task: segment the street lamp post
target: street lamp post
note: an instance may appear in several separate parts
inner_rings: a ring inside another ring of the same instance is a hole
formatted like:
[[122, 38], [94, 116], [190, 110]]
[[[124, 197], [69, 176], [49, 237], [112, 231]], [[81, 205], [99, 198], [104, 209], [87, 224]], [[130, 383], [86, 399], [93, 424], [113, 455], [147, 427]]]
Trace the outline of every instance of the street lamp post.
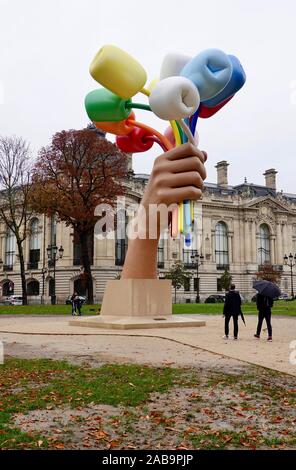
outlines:
[[49, 270], [45, 267], [43, 267], [41, 271], [42, 275], [42, 289], [41, 304], [44, 304], [45, 286], [45, 276], [48, 271]]
[[204, 258], [204, 256], [203, 255], [198, 253], [198, 251], [196, 251], [191, 257], [192, 261], [194, 261], [196, 268], [197, 281], [196, 282], [196, 303], [199, 303], [200, 301], [199, 288], [199, 267], [203, 264]]
[[56, 264], [57, 260], [62, 258], [64, 250], [62, 246], [58, 249], [59, 248], [55, 245], [48, 245], [47, 250], [48, 261], [48, 265], [49, 267], [53, 267], [53, 281], [54, 279], [53, 287], [54, 285], [53, 293], [51, 296], [51, 303], [52, 305], [56, 304]]
[[288, 257], [285, 253], [284, 260], [284, 264], [290, 268], [291, 284], [291, 297], [294, 298], [294, 294], [293, 279], [293, 269], [296, 264], [296, 253], [293, 257], [293, 255], [291, 252]]

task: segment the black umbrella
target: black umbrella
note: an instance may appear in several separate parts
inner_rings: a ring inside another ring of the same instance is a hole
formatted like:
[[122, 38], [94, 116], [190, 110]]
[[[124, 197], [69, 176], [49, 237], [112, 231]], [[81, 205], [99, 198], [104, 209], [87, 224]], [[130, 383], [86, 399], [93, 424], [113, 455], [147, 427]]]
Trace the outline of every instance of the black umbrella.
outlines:
[[278, 286], [272, 282], [265, 280], [257, 280], [253, 282], [253, 288], [257, 290], [259, 294], [260, 294], [273, 299], [278, 297], [282, 294]]
[[240, 315], [242, 320], [246, 327], [246, 324], [244, 316], [241, 310]]

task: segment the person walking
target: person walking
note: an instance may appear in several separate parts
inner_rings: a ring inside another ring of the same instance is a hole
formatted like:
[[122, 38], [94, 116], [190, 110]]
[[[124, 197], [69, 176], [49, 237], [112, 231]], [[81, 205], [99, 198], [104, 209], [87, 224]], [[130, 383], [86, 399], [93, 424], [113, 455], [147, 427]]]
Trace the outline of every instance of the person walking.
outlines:
[[226, 294], [223, 312], [223, 316], [225, 317], [225, 327], [224, 325], [225, 332], [224, 339], [229, 339], [229, 325], [231, 317], [233, 318], [233, 328], [234, 340], [238, 340], [238, 318], [241, 313], [241, 298], [239, 292], [235, 290], [235, 285], [231, 284], [229, 292]]
[[75, 307], [76, 311], [78, 311], [78, 315], [81, 316], [82, 299], [81, 301], [81, 299], [77, 294], [74, 299]]
[[258, 312], [258, 321], [256, 334], [254, 336], [255, 338], [260, 339], [260, 337], [263, 321], [265, 319], [267, 327], [268, 332], [268, 336], [267, 340], [268, 342], [272, 342], [272, 336], [271, 313], [271, 309], [273, 306], [273, 299], [264, 295], [258, 293], [257, 296], [256, 301]]
[[70, 300], [71, 300], [72, 310], [72, 316], [75, 316], [77, 313], [77, 303], [76, 299], [78, 296], [77, 292], [74, 292], [71, 297]]

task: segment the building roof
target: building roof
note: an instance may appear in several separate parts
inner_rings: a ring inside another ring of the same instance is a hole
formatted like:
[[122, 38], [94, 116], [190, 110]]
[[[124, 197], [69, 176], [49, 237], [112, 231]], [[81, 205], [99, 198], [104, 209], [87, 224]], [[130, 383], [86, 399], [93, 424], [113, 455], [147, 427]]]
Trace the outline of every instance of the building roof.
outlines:
[[[237, 195], [249, 192], [251, 197], [258, 197], [269, 196], [276, 197], [278, 192], [271, 188], [261, 185], [250, 183], [245, 182], [241, 184], [233, 186], [229, 185], [225, 187], [217, 185], [216, 183], [206, 182], [205, 185], [205, 189], [208, 189], [211, 193], [215, 194], [226, 195]], [[296, 203], [296, 194], [288, 193], [281, 191], [282, 196], [291, 202]], [[133, 176], [137, 179], [148, 181], [150, 174], [136, 174]]]

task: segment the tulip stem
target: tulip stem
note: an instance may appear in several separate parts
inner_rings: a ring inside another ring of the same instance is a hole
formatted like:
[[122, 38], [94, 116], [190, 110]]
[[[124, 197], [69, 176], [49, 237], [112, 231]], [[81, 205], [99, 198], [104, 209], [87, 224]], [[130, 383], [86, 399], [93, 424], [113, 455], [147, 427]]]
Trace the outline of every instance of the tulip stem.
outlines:
[[181, 119], [177, 121], [180, 126], [182, 129], [182, 130], [188, 139], [188, 140], [192, 145], [196, 146], [196, 144], [193, 136], [189, 128], [183, 120], [184, 119]]
[[141, 109], [149, 111], [151, 111], [151, 109], [149, 105], [147, 105], [140, 103], [127, 103], [126, 106], [128, 108], [134, 108]]
[[141, 93], [149, 97], [150, 95], [150, 91], [147, 89], [143, 87], [140, 91]]
[[151, 135], [155, 135], [163, 144], [167, 151], [173, 148], [173, 146], [169, 140], [163, 135], [154, 129], [144, 124], [134, 120], [129, 120], [129, 124], [130, 124], [136, 127], [142, 128], [149, 132]]

